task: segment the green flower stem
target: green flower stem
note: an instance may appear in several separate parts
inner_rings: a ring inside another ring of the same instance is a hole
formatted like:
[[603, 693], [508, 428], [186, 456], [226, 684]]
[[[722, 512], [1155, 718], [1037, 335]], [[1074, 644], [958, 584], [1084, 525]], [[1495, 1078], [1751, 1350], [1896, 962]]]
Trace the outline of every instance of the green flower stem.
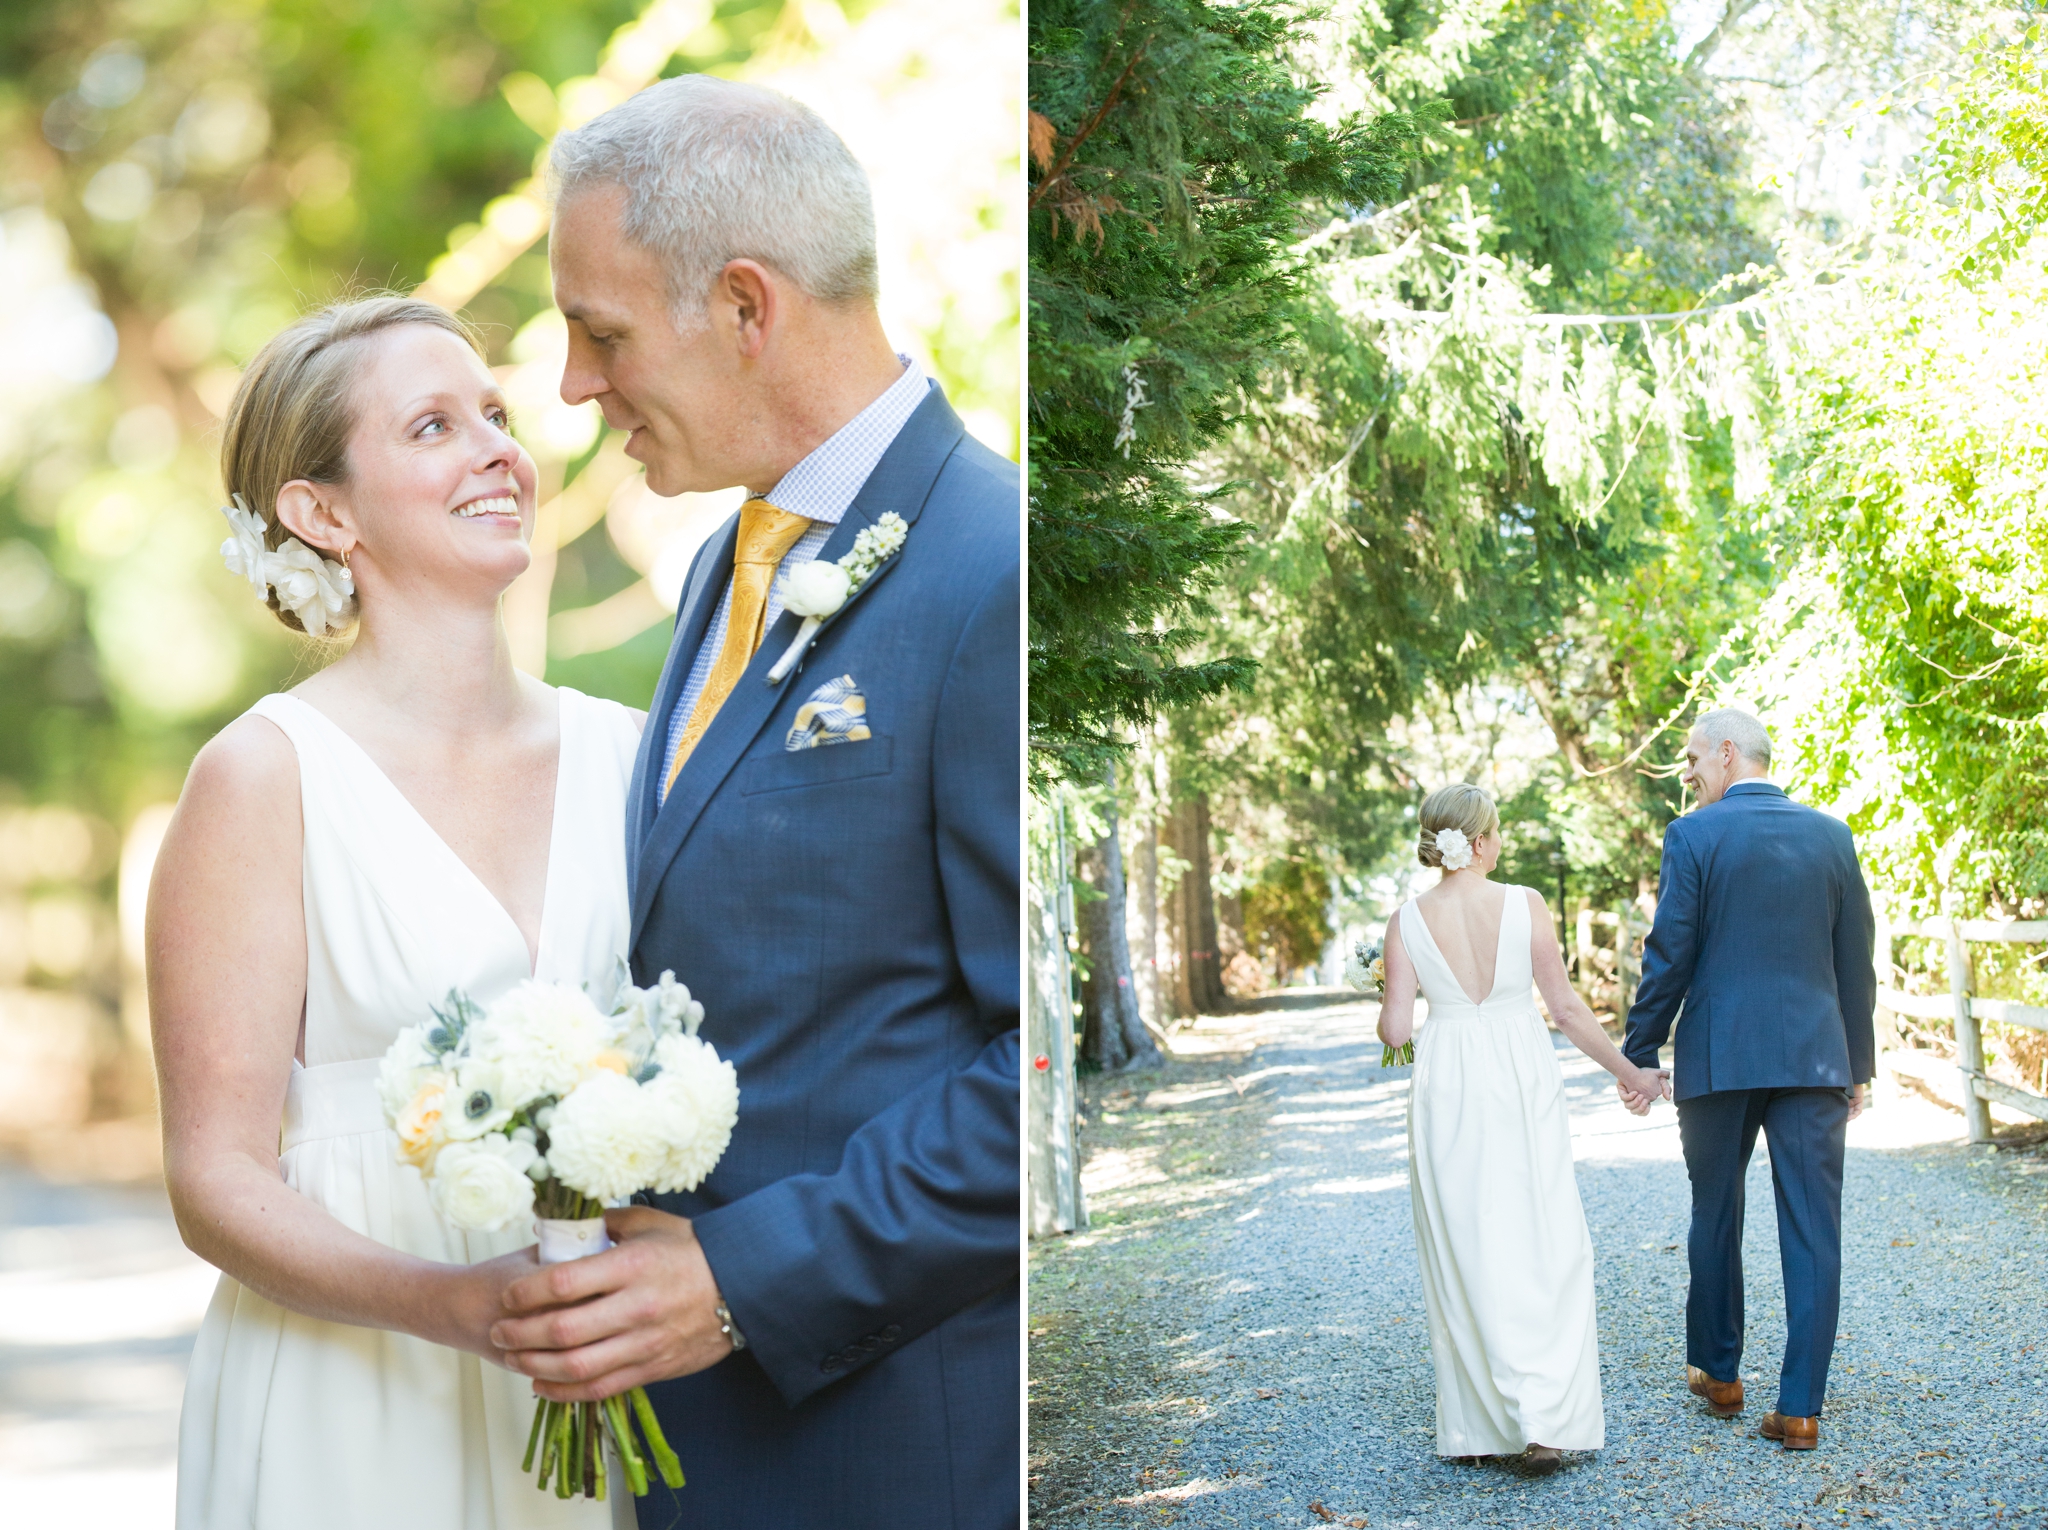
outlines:
[[616, 1396], [605, 1400], [602, 1406], [626, 1475], [628, 1486], [635, 1496], [643, 1496], [650, 1490], [646, 1467], [634, 1443], [631, 1426], [623, 1399]]
[[669, 1488], [679, 1488], [685, 1485], [685, 1479], [678, 1459], [666, 1440], [644, 1388], [636, 1386], [630, 1393], [633, 1408], [663, 1481]]
[[579, 1424], [578, 1434], [581, 1486], [585, 1497], [595, 1497], [598, 1447], [595, 1425], [595, 1407], [589, 1403], [576, 1404]]
[[590, 1405], [590, 1416], [592, 1420], [591, 1453], [596, 1499], [603, 1502], [607, 1497], [607, 1471], [604, 1448], [605, 1432], [601, 1426], [598, 1405]]
[[541, 1418], [540, 1432], [541, 1448], [537, 1482], [544, 1488], [551, 1478], [555, 1445], [554, 1414], [557, 1404], [543, 1399], [536, 1399], [537, 1411]]
[[566, 1499], [572, 1496], [573, 1491], [571, 1474], [574, 1466], [574, 1443], [572, 1434], [574, 1422], [574, 1409], [572, 1405], [564, 1405], [559, 1415], [559, 1457], [555, 1491], [558, 1498]]
[[1414, 1042], [1411, 1040], [1398, 1048], [1391, 1045], [1383, 1044], [1381, 1068], [1412, 1065], [1414, 1058]]
[[529, 1439], [522, 1465], [522, 1472], [529, 1472], [533, 1470], [536, 1452], [541, 1439], [544, 1422], [548, 1411], [552, 1405], [545, 1400], [537, 1398], [533, 1422], [530, 1432]]

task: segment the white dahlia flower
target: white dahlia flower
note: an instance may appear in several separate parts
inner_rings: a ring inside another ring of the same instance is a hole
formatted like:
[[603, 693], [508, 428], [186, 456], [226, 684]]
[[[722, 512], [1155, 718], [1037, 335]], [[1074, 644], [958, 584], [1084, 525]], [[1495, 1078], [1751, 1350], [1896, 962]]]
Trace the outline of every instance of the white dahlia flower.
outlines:
[[733, 1064], [720, 1059], [710, 1043], [689, 1035], [667, 1035], [658, 1042], [654, 1057], [661, 1071], [643, 1087], [668, 1148], [663, 1164], [649, 1187], [664, 1193], [694, 1190], [708, 1176], [728, 1146], [738, 1115], [739, 1090]]
[[502, 1230], [533, 1211], [535, 1184], [527, 1172], [537, 1155], [532, 1143], [500, 1135], [488, 1135], [472, 1141], [449, 1142], [437, 1155], [429, 1182], [434, 1203], [452, 1225], [469, 1230]]
[[620, 1200], [654, 1183], [664, 1164], [668, 1149], [650, 1101], [642, 1087], [620, 1074], [598, 1070], [559, 1102], [550, 1121], [547, 1158], [555, 1178], [577, 1192], [604, 1201]]

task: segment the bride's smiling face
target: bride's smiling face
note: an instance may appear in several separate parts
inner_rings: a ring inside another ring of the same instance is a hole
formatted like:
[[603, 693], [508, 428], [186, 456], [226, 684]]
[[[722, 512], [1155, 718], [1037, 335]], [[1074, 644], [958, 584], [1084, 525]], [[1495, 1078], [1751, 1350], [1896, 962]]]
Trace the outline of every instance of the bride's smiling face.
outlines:
[[348, 479], [340, 485], [289, 484], [280, 499], [281, 517], [294, 490], [324, 500], [319, 512], [339, 533], [321, 540], [348, 550], [358, 590], [371, 608], [381, 594], [405, 589], [492, 602], [527, 567], [536, 496], [536, 465], [511, 434], [505, 398], [482, 359], [455, 334], [424, 324], [405, 324], [367, 337], [352, 389], [354, 424], [347, 451]]

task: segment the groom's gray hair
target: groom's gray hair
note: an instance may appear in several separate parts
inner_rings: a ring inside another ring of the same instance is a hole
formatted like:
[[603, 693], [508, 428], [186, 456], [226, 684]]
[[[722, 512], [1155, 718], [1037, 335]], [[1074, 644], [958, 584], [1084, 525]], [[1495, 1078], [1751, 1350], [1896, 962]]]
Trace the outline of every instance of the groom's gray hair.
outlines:
[[1756, 764], [1768, 768], [1771, 762], [1771, 744], [1768, 732], [1756, 717], [1739, 709], [1722, 707], [1703, 714], [1693, 727], [1709, 750], [1725, 741], [1733, 744], [1738, 754]]
[[557, 207], [588, 189], [613, 185], [624, 191], [623, 233], [659, 258], [666, 270], [677, 328], [688, 332], [702, 320], [713, 283], [728, 262], [746, 257], [771, 267], [818, 300], [839, 303], [875, 298], [878, 286], [872, 199], [867, 175], [838, 135], [811, 108], [769, 89], [700, 73], [660, 81], [556, 140], [549, 156], [549, 190]]

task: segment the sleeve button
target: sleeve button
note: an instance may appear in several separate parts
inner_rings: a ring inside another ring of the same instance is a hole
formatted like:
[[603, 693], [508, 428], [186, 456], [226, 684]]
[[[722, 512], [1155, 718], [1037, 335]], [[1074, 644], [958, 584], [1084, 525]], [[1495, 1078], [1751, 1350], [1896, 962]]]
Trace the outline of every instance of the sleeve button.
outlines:
[[821, 1371], [831, 1373], [840, 1369], [843, 1362], [841, 1357], [835, 1354], [827, 1356], [821, 1363]]
[[894, 1342], [901, 1337], [902, 1331], [899, 1325], [891, 1324], [881, 1330], [880, 1337], [886, 1342]]

